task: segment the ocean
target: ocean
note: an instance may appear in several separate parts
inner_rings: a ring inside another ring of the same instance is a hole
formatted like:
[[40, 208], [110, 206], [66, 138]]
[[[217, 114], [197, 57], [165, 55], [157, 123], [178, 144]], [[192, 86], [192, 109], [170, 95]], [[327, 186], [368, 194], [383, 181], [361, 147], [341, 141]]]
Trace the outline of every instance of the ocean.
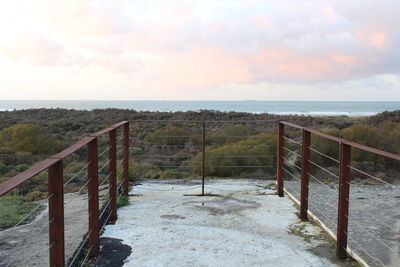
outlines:
[[47, 100], [0, 100], [0, 111], [6, 111], [37, 108], [61, 108], [81, 110], [86, 110], [110, 108], [130, 109], [140, 111], [164, 111], [168, 112], [183, 111], [213, 110], [224, 111], [230, 111], [256, 113], [285, 114], [309, 115], [314, 116], [336, 116], [340, 115], [353, 116], [370, 116], [385, 111], [392, 111], [400, 109], [400, 101], [392, 102], [363, 102], [329, 101], [232, 101], [94, 101], [69, 101], [57, 100], [53, 101]]

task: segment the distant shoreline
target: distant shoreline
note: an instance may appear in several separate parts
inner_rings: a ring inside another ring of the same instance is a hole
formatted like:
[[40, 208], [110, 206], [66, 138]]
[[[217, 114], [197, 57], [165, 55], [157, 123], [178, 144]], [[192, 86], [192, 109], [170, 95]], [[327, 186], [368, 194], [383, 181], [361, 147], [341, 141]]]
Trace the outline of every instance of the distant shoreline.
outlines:
[[345, 116], [350, 117], [365, 117], [372, 116], [385, 111], [389, 111], [400, 110], [400, 101], [387, 102], [383, 101], [377, 101], [373, 102], [369, 101], [248, 101], [244, 100], [240, 101], [96, 101], [92, 100], [70, 101], [57, 100], [53, 101], [47, 100], [0, 100], [0, 111], [6, 111], [21, 110], [45, 108], [50, 109], [54, 108], [71, 109], [80, 111], [98, 109], [126, 109], [139, 112], [183, 112], [190, 111], [197, 112], [203, 110], [211, 110], [223, 112], [241, 112], [253, 114], [292, 115], [300, 115], [316, 117], [322, 116], [337, 117]]
[[[344, 116], [353, 118], [373, 116], [378, 114], [381, 112], [369, 112], [353, 114], [352, 113], [340, 112], [336, 113], [332, 112], [315, 112], [303, 113], [297, 112], [293, 113], [287, 112], [278, 112], [274, 113], [270, 112], [263, 112], [239, 111], [242, 112], [252, 114], [268, 114], [275, 115], [298, 116], [302, 116], [323, 117], [321, 118], [328, 117], [342, 117]], [[41, 108], [28, 108], [26, 109], [0, 109], [0, 112], [8, 112], [37, 109], [43, 109]], [[132, 109], [132, 111], [143, 112], [154, 112], [156, 111], [148, 110], [136, 110]], [[84, 111], [87, 109], [67, 109], [66, 110]], [[189, 111], [198, 112], [201, 110], [188, 110], [186, 111], [179, 111], [182, 112], [187, 112]], [[223, 112], [239, 112], [237, 111], [220, 111]], [[104, 110], [108, 108], [106, 108], [99, 108]], [[58, 109], [56, 108], [49, 108], [52, 109]], [[211, 110], [205, 110], [208, 111], [213, 111]], [[176, 111], [170, 111], [173, 112], [178, 112]], [[61, 108], [59, 109], [63, 109], [65, 108]], [[89, 111], [91, 110], [86, 110]]]

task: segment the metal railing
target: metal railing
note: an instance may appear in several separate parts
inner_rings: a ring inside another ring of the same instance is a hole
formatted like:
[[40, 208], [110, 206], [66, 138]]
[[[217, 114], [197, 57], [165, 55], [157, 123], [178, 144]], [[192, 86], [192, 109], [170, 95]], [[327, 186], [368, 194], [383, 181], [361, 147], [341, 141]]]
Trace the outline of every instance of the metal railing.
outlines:
[[[374, 256], [364, 244], [349, 238], [349, 212], [351, 181], [351, 173], [355, 172], [382, 184], [391, 186], [391, 188], [398, 188], [397, 186], [358, 168], [352, 166], [352, 151], [356, 149], [361, 151], [397, 161], [400, 161], [400, 155], [391, 153], [363, 145], [295, 124], [287, 122], [278, 122], [277, 141], [277, 194], [282, 197], [286, 191], [299, 205], [300, 209], [300, 218], [308, 221], [309, 215], [321, 223], [323, 221], [330, 225], [329, 227], [325, 225], [326, 230], [336, 239], [337, 258], [341, 259], [345, 259], [350, 255], [364, 263], [368, 262], [374, 265], [385, 265], [382, 259], [379, 259], [379, 255]], [[311, 146], [311, 136], [317, 136], [331, 142], [337, 143], [339, 147], [338, 159], [319, 151], [316, 147]], [[380, 218], [378, 214], [373, 214], [365, 209], [361, 213], [367, 214], [369, 219], [373, 219], [374, 225], [370, 226], [374, 228], [378, 225], [390, 229], [394, 235], [400, 232], [394, 228], [394, 226]], [[382, 238], [361, 226], [359, 226], [361, 232], [368, 235], [373, 238], [374, 242], [378, 242], [388, 250], [396, 257], [400, 256], [398, 252], [387, 244]], [[311, 157], [312, 152], [316, 155], [321, 156], [337, 165], [339, 173], [337, 174], [330, 170], [313, 161]], [[284, 175], [287, 174], [289, 178], [294, 179], [300, 188], [299, 197], [295, 196], [290, 192], [285, 189]], [[311, 173], [311, 167], [317, 169], [336, 180], [333, 187]], [[318, 192], [309, 192], [311, 179], [319, 184], [323, 187], [323, 195]], [[291, 132], [300, 130], [301, 134], [294, 138], [286, 136], [285, 127], [290, 127]], [[301, 162], [300, 166], [296, 165], [293, 161], [289, 161], [285, 156], [285, 151]], [[309, 204], [317, 211], [318, 217], [310, 211]], [[332, 216], [336, 211], [336, 221], [330, 216], [326, 214], [329, 209]], [[358, 252], [369, 259], [366, 261], [360, 258]], [[329, 199], [337, 200], [337, 205], [333, 205]], [[318, 199], [319, 206], [309, 200], [314, 200]], [[285, 165], [294, 167], [292, 172]], [[348, 245], [348, 241], [352, 241], [353, 248]], [[327, 208], [325, 210], [320, 206], [324, 204]], [[287, 145], [293, 145], [295, 148], [288, 148]], [[336, 234], [332, 228], [336, 226]], [[296, 176], [295, 172], [299, 173], [300, 177]], [[393, 212], [397, 207], [393, 207]], [[319, 215], [324, 218], [318, 218]]]
[[[0, 196], [4, 195], [41, 173], [48, 170], [48, 207], [49, 221], [48, 225], [49, 243], [49, 260], [50, 266], [65, 266], [64, 208], [68, 206], [74, 199], [73, 197], [68, 203], [64, 204], [64, 186], [68, 184], [81, 175], [84, 170], [87, 170], [87, 180], [84, 184], [78, 191], [81, 192], [86, 188], [88, 193], [88, 222], [89, 228], [85, 238], [80, 247], [75, 253], [73, 258], [70, 262], [70, 267], [77, 258], [82, 248], [88, 243], [88, 252], [84, 258], [83, 263], [89, 258], [97, 257], [99, 253], [99, 236], [102, 229], [106, 223], [114, 223], [117, 218], [117, 200], [122, 196], [128, 196], [129, 156], [129, 121], [122, 121], [82, 139], [73, 145], [58, 153], [38, 163], [21, 173], [0, 184]], [[84, 148], [87, 148], [87, 164], [64, 183], [64, 167], [63, 160], [72, 154]], [[104, 185], [108, 180], [109, 188], [108, 193], [103, 198], [108, 197], [109, 199], [104, 206], [100, 208], [98, 203], [105, 199], [99, 199], [99, 185]], [[108, 147], [100, 153], [98, 151], [98, 139], [102, 136], [108, 135]], [[121, 174], [122, 178], [122, 182], [118, 185], [117, 168], [117, 158], [118, 154], [122, 154], [122, 160], [120, 166], [122, 170]], [[122, 141], [122, 148], [117, 152], [117, 130], [122, 128], [122, 138], [118, 141]], [[99, 168], [99, 157], [108, 153], [108, 161], [103, 166]], [[99, 173], [108, 166], [108, 173], [104, 179], [100, 183]], [[8, 265], [9, 267], [15, 259], [11, 259]], [[102, 218], [106, 216], [104, 223], [102, 223]], [[23, 220], [16, 224], [18, 225], [22, 224]]]
[[[148, 131], [145, 133], [138, 133], [134, 135], [131, 149], [142, 149], [146, 150], [150, 147], [151, 153], [133, 153], [133, 160], [140, 162], [146, 162], [150, 159], [162, 159], [164, 163], [157, 168], [166, 169], [171, 168], [189, 170], [200, 177], [201, 183], [201, 191], [197, 196], [206, 196], [206, 180], [211, 175], [208, 170], [213, 169], [245, 169], [249, 170], [254, 169], [269, 169], [274, 170], [275, 166], [264, 164], [260, 164], [256, 165], [252, 164], [210, 164], [209, 160], [214, 158], [249, 159], [261, 158], [265, 159], [275, 157], [275, 155], [263, 154], [257, 154], [241, 155], [243, 154], [219, 155], [214, 156], [207, 153], [208, 149], [213, 148], [212, 142], [218, 142], [217, 148], [227, 144], [223, 141], [227, 139], [237, 141], [244, 140], [247, 138], [256, 136], [256, 134], [222, 134], [217, 132], [214, 128], [219, 127], [237, 125], [269, 125], [273, 128], [276, 120], [236, 120], [226, 121], [210, 120], [204, 121], [182, 120], [136, 120], [131, 122], [139, 128], [139, 125], [154, 124], [158, 126], [154, 128], [160, 130], [160, 124], [173, 125], [176, 129], [187, 130], [181, 134], [169, 134], [163, 133], [159, 135], [152, 135], [153, 132], [144, 127]], [[194, 157], [199, 156], [195, 165], [193, 161], [189, 165], [165, 164], [170, 158], [191, 159], [196, 158]], [[180, 156], [170, 155], [162, 150], [172, 150], [175, 152], [188, 147], [194, 148], [190, 155], [184, 155]], [[161, 144], [154, 141], [159, 139], [170, 141]], [[243, 146], [255, 146], [248, 144], [240, 144]], [[145, 139], [151, 137], [151, 142]], [[190, 123], [191, 127], [186, 126]], [[272, 148], [275, 149], [275, 143]]]
[[[318, 211], [318, 216], [325, 217], [317, 220], [330, 222], [331, 227], [336, 226], [336, 232], [326, 229], [336, 240], [338, 258], [344, 259], [350, 254], [355, 255], [348, 246], [349, 232], [350, 176], [352, 170], [386, 185], [395, 186], [376, 176], [352, 166], [352, 150], [356, 149], [400, 161], [400, 156], [395, 154], [362, 145], [318, 131], [287, 122], [265, 121], [230, 121], [134, 120], [135, 129], [142, 123], [171, 123], [180, 124], [192, 131], [191, 134], [177, 135], [164, 135], [152, 136], [151, 141], [147, 140], [148, 132], [130, 133], [134, 139], [130, 141], [129, 121], [120, 122], [87, 137], [61, 152], [37, 164], [25, 171], [0, 184], [0, 196], [4, 195], [43, 171], [48, 170], [49, 239], [50, 265], [65, 266], [64, 217], [64, 201], [63, 186], [67, 185], [87, 170], [87, 180], [78, 191], [88, 189], [88, 205], [89, 229], [77, 251], [79, 251], [88, 243], [89, 252], [84, 259], [99, 256], [99, 234], [105, 224], [117, 220], [117, 199], [122, 196], [128, 196], [129, 155], [132, 151], [132, 162], [150, 158], [160, 158], [163, 162], [162, 169], [170, 168], [195, 169], [202, 183], [191, 188], [201, 188], [200, 196], [208, 195], [205, 191], [205, 181], [210, 168], [228, 169], [243, 168], [253, 169], [275, 168], [275, 166], [264, 164], [209, 165], [208, 159], [213, 158], [250, 159], [257, 158], [264, 159], [276, 157], [277, 195], [284, 196], [286, 190], [285, 175], [298, 182], [299, 194], [300, 218], [307, 221], [310, 216], [316, 217], [310, 210], [310, 206]], [[234, 139], [249, 138], [252, 134], [224, 135], [212, 130], [214, 124], [246, 123], [277, 124], [278, 128], [276, 143], [268, 145], [277, 153], [254, 154], [208, 155], [209, 142], [226, 138]], [[87, 148], [87, 163], [64, 182], [63, 159], [83, 148]], [[327, 154], [312, 145], [312, 136], [317, 136], [338, 144], [340, 148], [338, 158]], [[169, 155], [167, 151], [187, 148], [187, 143], [157, 143], [154, 138], [163, 138], [168, 140], [183, 139], [192, 141], [190, 146], [196, 155]], [[316, 182], [337, 201], [337, 206], [326, 201], [326, 197], [315, 191], [310, 191], [310, 182]], [[339, 167], [339, 174], [312, 160], [313, 155], [324, 157]], [[337, 180], [337, 187], [328, 186], [318, 175], [312, 173], [312, 168], [318, 169]], [[192, 160], [191, 165], [171, 164], [170, 157], [193, 158], [198, 155], [197, 166]], [[323, 208], [310, 201], [315, 198], [337, 214], [336, 220], [326, 215]], [[302, 132], [295, 138], [285, 135], [285, 126]], [[99, 137], [108, 135], [107, 147], [99, 153]], [[108, 194], [99, 199], [99, 187], [109, 182]], [[380, 262], [363, 246], [355, 243], [358, 249]], [[99, 166], [99, 158], [108, 154], [108, 159], [103, 166]], [[371, 235], [386, 247], [390, 247], [368, 230], [367, 234]], [[378, 218], [373, 219], [391, 229], [391, 225]], [[143, 149], [152, 153], [135, 153], [134, 149]], [[108, 171], [103, 179], [98, 176], [108, 167]], [[76, 260], [78, 254], [74, 253], [70, 265]], [[117, 139], [118, 128], [122, 130], [121, 138]], [[99, 209], [99, 202], [106, 204]], [[122, 141], [121, 149], [116, 145]], [[161, 153], [159, 149], [166, 149], [165, 153]], [[122, 177], [122, 182], [118, 184], [119, 177]], [[187, 127], [187, 122], [195, 126]], [[118, 162], [118, 156], [123, 158]], [[121, 169], [119, 176], [116, 172]]]

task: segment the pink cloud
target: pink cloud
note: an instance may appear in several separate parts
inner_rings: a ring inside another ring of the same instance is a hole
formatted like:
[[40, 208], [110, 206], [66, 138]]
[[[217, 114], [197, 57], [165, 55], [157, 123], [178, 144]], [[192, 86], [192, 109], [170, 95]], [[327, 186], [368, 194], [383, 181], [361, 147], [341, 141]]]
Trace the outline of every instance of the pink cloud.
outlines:
[[218, 85], [222, 83], [242, 82], [246, 82], [250, 80], [252, 75], [243, 63], [242, 58], [232, 57], [224, 57], [213, 51], [200, 48], [194, 48], [191, 52], [187, 53], [178, 52], [158, 55], [150, 62], [145, 63], [148, 71], [153, 71], [152, 86], [163, 86], [171, 89], [184, 88], [205, 88]]
[[376, 12], [371, 4], [365, 4], [365, 10], [358, 7], [367, 0], [358, 0], [357, 5], [340, 0], [330, 1], [329, 5], [320, 1], [243, 1], [239, 3], [206, 1], [167, 2], [163, 1], [148, 3], [141, 1], [134, 2], [116, 1], [112, 3], [105, 1], [73, 0], [60, 3], [49, 0], [42, 0], [38, 14], [32, 12], [31, 24], [22, 25], [23, 30], [15, 42], [5, 39], [0, 45], [1, 53], [11, 59], [35, 64], [48, 65], [61, 64], [66, 67], [88, 68], [96, 67], [123, 75], [127, 80], [133, 80], [150, 87], [187, 88], [200, 88], [218, 86], [231, 83], [286, 82], [310, 82], [355, 79], [372, 75], [398, 72], [400, 65], [399, 59], [394, 57], [400, 44], [400, 38], [396, 25], [398, 15], [391, 9], [397, 6], [390, 1], [383, 3]]
[[10, 59], [18, 61], [23, 61], [31, 64], [38, 65], [52, 65], [57, 64], [62, 56], [64, 48], [61, 44], [54, 41], [39, 33], [26, 32], [18, 34], [13, 42], [0, 42], [0, 54]]

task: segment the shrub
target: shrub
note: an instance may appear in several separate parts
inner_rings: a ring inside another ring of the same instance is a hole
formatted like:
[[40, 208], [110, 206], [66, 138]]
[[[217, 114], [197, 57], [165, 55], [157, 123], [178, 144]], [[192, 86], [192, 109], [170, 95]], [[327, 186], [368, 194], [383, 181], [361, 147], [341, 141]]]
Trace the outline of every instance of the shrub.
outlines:
[[33, 191], [29, 193], [24, 197], [29, 201], [35, 201], [39, 200], [44, 199], [47, 197], [47, 193], [38, 191]]
[[130, 180], [140, 178], [145, 178], [147, 173], [152, 170], [155, 171], [159, 171], [159, 168], [154, 165], [150, 163], [146, 163], [130, 162], [129, 172]]
[[161, 172], [160, 173], [160, 179], [179, 179], [184, 177], [184, 173], [176, 169], [167, 169]]
[[3, 129], [0, 133], [0, 144], [14, 152], [28, 152], [34, 154], [48, 154], [53, 153], [57, 150], [59, 146], [59, 142], [52, 136], [46, 133], [44, 129], [37, 125], [31, 124], [17, 124], [10, 127]]
[[122, 196], [122, 197], [118, 199], [117, 204], [118, 209], [120, 207], [129, 205], [129, 198], [125, 196]]

